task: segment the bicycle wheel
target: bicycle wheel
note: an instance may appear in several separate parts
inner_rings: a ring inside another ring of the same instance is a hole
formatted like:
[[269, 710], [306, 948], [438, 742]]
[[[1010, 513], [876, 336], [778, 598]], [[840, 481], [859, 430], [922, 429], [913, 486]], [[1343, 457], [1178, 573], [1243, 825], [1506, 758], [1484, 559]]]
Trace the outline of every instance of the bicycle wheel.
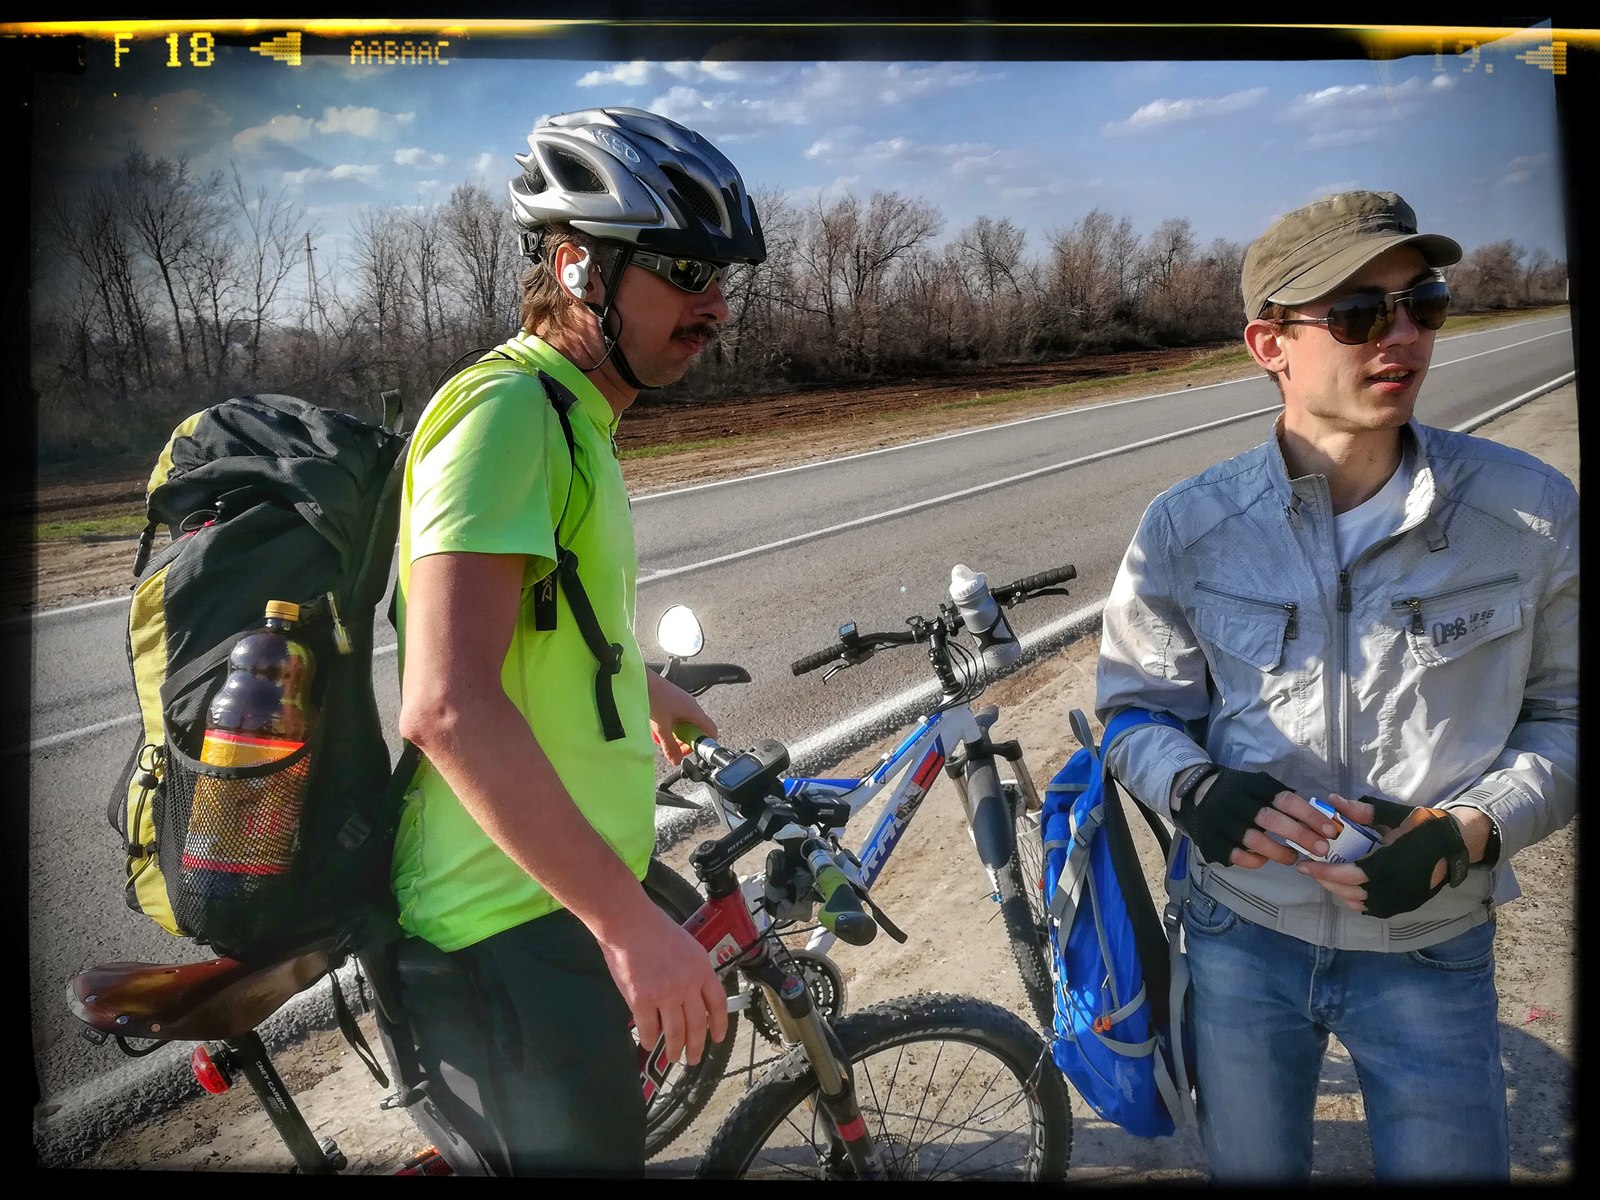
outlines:
[[[892, 1178], [1063, 1180], [1070, 1160], [1073, 1131], [1068, 1089], [1043, 1040], [1016, 1013], [971, 997], [929, 994], [874, 1004], [840, 1020], [834, 1028], [851, 1069], [861, 1113]], [[700, 1177], [849, 1178], [850, 1163], [816, 1101], [816, 1077], [810, 1068], [796, 1076], [792, 1065], [783, 1064], [744, 1095], [716, 1130], [698, 1171]]]
[[[705, 1107], [725, 1075], [737, 1034], [737, 1014], [730, 1013], [727, 1033], [721, 1042], [709, 1041], [698, 1065], [674, 1064], [651, 1096], [646, 1113], [646, 1158], [653, 1157], [680, 1135]], [[686, 878], [653, 857], [642, 882], [649, 897], [680, 924], [695, 912], [705, 898]], [[737, 977], [731, 974], [723, 982], [729, 996], [737, 994]]]
[[1050, 962], [1050, 946], [1043, 888], [1044, 857], [1039, 813], [1027, 811], [1020, 789], [1009, 783], [1004, 785], [1005, 799], [1013, 815], [1014, 853], [995, 874], [1002, 921], [1028, 1000], [1041, 1030], [1051, 1030], [1054, 1016], [1054, 988]]

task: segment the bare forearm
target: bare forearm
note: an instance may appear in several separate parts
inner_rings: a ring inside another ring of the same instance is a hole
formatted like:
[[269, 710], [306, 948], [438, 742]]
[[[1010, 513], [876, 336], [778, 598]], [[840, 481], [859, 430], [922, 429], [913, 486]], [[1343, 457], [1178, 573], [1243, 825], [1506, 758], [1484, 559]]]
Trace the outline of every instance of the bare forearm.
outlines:
[[605, 943], [613, 931], [636, 917], [638, 906], [648, 902], [630, 870], [578, 809], [520, 712], [502, 692], [435, 710], [413, 724], [411, 737], [443, 776], [466, 810], [500, 848]]

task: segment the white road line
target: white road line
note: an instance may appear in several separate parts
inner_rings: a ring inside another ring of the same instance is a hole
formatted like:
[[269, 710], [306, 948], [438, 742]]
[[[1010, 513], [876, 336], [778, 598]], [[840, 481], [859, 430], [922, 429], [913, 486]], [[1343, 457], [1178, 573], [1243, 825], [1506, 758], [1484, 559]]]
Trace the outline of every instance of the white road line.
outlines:
[[[644, 493], [633, 498], [635, 504], [662, 499], [712, 487], [724, 486], [799, 471], [808, 470], [837, 463], [911, 448], [954, 437], [966, 436], [1021, 424], [1058, 417], [1071, 412], [1079, 412], [1131, 403], [1142, 402], [1179, 394], [1189, 394], [1210, 388], [1223, 386], [1246, 381], [1254, 376], [1246, 375], [1238, 379], [1202, 385], [1198, 388], [1185, 388], [1181, 393], [1177, 391], [1157, 393], [1047, 414], [941, 435], [918, 441], [815, 462], [797, 465], [730, 479], [719, 480], [657, 492]], [[129, 597], [114, 597], [106, 599], [44, 610], [39, 612], [0, 619], [0, 626], [28, 621], [37, 621], [118, 604], [129, 604]], [[1498, 331], [1494, 329], [1482, 329], [1454, 335], [1441, 341], [1448, 342]], [[1490, 350], [1452, 360], [1447, 363], [1437, 362], [1432, 365], [1435, 369], [1483, 355], [1496, 353], [1500, 350]], [[1543, 338], [1570, 334], [1570, 329], [1555, 330], [1512, 345], [1521, 345]], [[680, 573], [693, 568], [679, 568]], [[652, 575], [650, 579], [666, 576]], [[875, 520], [881, 518], [873, 517], [864, 520]], [[1498, 348], [1509, 350], [1512, 346]], [[773, 543], [780, 546], [787, 543]], [[1514, 407], [1516, 402], [1512, 402], [1510, 406]], [[1543, 318], [1547, 320], [1559, 318]], [[804, 536], [818, 536], [813, 534]]]
[[[64, 743], [87, 737], [108, 729], [141, 721], [142, 714], [136, 712], [90, 725], [36, 739], [25, 745], [15, 745], [0, 749], [0, 759], [24, 753], [30, 754]], [[374, 660], [397, 650], [397, 644], [391, 643], [386, 645], [375, 647], [373, 651]]]
[[641, 585], [738, 560], [780, 548], [881, 521], [1022, 481], [1094, 462], [1277, 411], [1282, 405], [1275, 405], [1229, 416], [1215, 421], [1038, 468], [880, 512], [693, 563], [642, 574], [637, 581]]

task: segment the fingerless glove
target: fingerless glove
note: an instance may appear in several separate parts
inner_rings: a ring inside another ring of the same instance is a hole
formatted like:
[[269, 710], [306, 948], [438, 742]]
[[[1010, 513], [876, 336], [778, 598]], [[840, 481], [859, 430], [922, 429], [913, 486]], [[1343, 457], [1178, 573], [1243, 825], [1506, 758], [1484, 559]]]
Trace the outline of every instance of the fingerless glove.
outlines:
[[1243, 848], [1243, 837], [1250, 828], [1259, 828], [1254, 818], [1261, 808], [1270, 806], [1276, 793], [1292, 790], [1270, 774], [1219, 767], [1214, 772], [1215, 778], [1202, 800], [1183, 803], [1174, 817], [1175, 825], [1191, 838], [1202, 855], [1209, 862], [1227, 864], [1234, 848]]
[[[1417, 909], [1445, 886], [1450, 874], [1437, 885], [1430, 883], [1434, 869], [1441, 859], [1449, 861], [1452, 856], [1465, 850], [1460, 826], [1450, 814], [1441, 809], [1422, 809], [1430, 818], [1413, 827], [1392, 843], [1378, 848], [1359, 861], [1367, 876], [1365, 912], [1379, 918], [1391, 917]], [[1385, 801], [1392, 809], [1379, 811], [1378, 822], [1392, 826], [1398, 824], [1393, 810], [1408, 807]]]

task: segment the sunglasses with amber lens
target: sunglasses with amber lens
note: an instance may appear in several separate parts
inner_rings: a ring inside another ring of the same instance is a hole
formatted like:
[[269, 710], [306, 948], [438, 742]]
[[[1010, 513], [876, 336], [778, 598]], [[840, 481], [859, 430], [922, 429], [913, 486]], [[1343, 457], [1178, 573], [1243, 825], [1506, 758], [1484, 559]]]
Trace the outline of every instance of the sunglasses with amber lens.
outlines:
[[1439, 330], [1448, 316], [1450, 297], [1448, 285], [1444, 280], [1429, 280], [1404, 290], [1386, 294], [1360, 293], [1345, 297], [1333, 303], [1325, 317], [1277, 320], [1279, 325], [1326, 325], [1334, 340], [1347, 345], [1360, 345], [1379, 337], [1391, 326], [1400, 303], [1405, 305], [1413, 321], [1426, 330]]
[[631, 265], [638, 266], [666, 280], [686, 292], [697, 293], [705, 291], [724, 269], [726, 264], [691, 258], [672, 258], [648, 252], [635, 251], [630, 261]]

